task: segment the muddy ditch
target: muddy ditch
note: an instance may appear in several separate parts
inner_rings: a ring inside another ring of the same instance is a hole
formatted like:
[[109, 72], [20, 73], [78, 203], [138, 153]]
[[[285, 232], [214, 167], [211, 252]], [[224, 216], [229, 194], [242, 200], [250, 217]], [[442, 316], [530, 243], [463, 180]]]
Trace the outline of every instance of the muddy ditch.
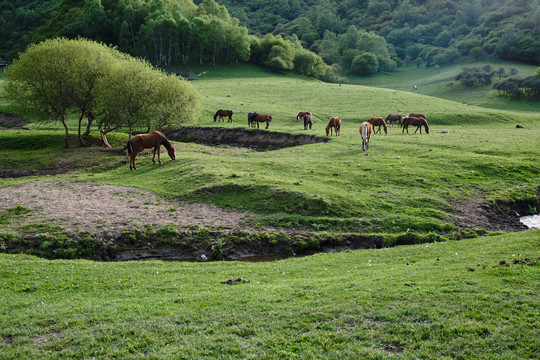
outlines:
[[284, 148], [303, 145], [330, 142], [331, 138], [304, 134], [293, 134], [256, 129], [236, 128], [232, 129], [216, 127], [184, 127], [180, 129], [168, 131], [165, 134], [170, 140], [182, 142], [192, 142], [204, 145], [224, 145], [237, 147], [248, 148], [258, 151], [265, 151], [278, 150]]

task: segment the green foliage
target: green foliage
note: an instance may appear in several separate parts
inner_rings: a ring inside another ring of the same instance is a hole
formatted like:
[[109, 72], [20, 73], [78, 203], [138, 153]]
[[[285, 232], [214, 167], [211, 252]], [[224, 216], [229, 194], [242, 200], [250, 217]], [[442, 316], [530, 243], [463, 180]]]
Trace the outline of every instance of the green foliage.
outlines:
[[362, 75], [369, 75], [377, 72], [379, 67], [379, 63], [375, 54], [369, 53], [362, 53], [364, 54], [356, 55], [353, 59], [351, 65], [351, 72], [355, 74]]
[[102, 129], [117, 129], [123, 126], [131, 127], [141, 124], [156, 128], [194, 122], [198, 115], [200, 100], [198, 93], [191, 85], [177, 77], [169, 77], [146, 62], [122, 54], [115, 50], [94, 42], [82, 39], [72, 40], [62, 38], [46, 41], [30, 47], [7, 71], [8, 80], [6, 91], [12, 108], [19, 114], [42, 122], [60, 118], [65, 129], [65, 145], [68, 146], [68, 128], [66, 117], [70, 111], [79, 115], [78, 131], [81, 135], [81, 119], [90, 112]]
[[536, 99], [540, 98], [540, 78], [535, 76], [532, 76], [521, 79], [517, 78], [509, 78], [505, 80], [495, 83], [492, 87], [496, 90], [501, 94], [514, 98], [531, 98]]

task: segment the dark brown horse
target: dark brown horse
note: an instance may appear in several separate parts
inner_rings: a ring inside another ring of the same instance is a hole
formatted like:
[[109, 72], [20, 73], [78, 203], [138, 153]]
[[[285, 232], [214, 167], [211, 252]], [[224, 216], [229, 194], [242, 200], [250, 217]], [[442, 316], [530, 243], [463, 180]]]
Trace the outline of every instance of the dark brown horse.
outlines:
[[424, 126], [427, 134], [429, 134], [429, 127], [427, 122], [425, 118], [410, 117], [406, 117], [403, 121], [403, 127], [402, 134], [406, 129], [408, 134], [408, 125], [417, 126], [415, 133], [420, 129], [420, 133], [421, 135], [422, 131], [421, 127]]
[[127, 144], [128, 152], [130, 156], [130, 169], [132, 170], [136, 169], [135, 163], [136, 155], [144, 149], [153, 148], [153, 162], [155, 165], [155, 158], [156, 152], [158, 156], [158, 160], [159, 164], [162, 164], [160, 157], [160, 147], [162, 144], [166, 148], [171, 159], [174, 160], [176, 159], [176, 153], [175, 149], [162, 133], [158, 131], [154, 131], [146, 134], [139, 134], [130, 139]]
[[258, 129], [259, 127], [259, 122], [264, 122], [268, 125], [266, 125], [265, 129], [268, 129], [269, 125], [269, 124], [272, 120], [272, 116], [265, 114], [249, 113], [248, 118], [248, 125], [254, 126], [256, 123]]
[[221, 109], [217, 111], [214, 116], [214, 123], [219, 115], [219, 121], [224, 121], [224, 117], [227, 117], [228, 115], [229, 119], [228, 122], [232, 122], [232, 118], [233, 112], [232, 110], [223, 110]]
[[396, 121], [398, 122], [398, 125], [401, 125], [402, 120], [405, 116], [406, 115], [396, 114], [388, 114], [385, 120], [386, 120], [387, 124], [391, 124], [393, 127], [393, 122]]
[[327, 136], [332, 135], [332, 128], [335, 130], [336, 136], [340, 136], [341, 118], [339, 117], [333, 117], [331, 118], [330, 118], [325, 130]]
[[298, 112], [296, 116], [296, 120], [297, 122], [301, 119], [303, 119], [305, 115], [309, 115], [311, 118], [311, 112], [305, 112], [299, 111], [301, 112]]
[[362, 138], [362, 150], [367, 152], [369, 144], [370, 136], [372, 132], [372, 125], [368, 122], [363, 122], [360, 127], [359, 131]]
[[384, 119], [380, 117], [373, 117], [367, 120], [373, 127], [374, 130], [375, 126], [378, 126], [378, 131], [374, 131], [374, 134], [378, 133], [381, 134], [381, 126], [383, 126], [386, 135], [387, 133], [387, 125]]
[[424, 114], [418, 113], [413, 113], [409, 114], [409, 117], [422, 118], [426, 119], [426, 116]]
[[313, 123], [311, 114], [307, 114], [303, 116], [304, 126], [304, 130], [307, 130], [308, 125], [310, 130], [311, 128], [312, 130], [312, 125]]

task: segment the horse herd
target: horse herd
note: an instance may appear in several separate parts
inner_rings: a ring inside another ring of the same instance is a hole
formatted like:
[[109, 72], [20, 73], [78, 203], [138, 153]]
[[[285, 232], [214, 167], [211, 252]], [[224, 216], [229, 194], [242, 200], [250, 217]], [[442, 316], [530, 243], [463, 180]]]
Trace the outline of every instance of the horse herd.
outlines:
[[[416, 126], [415, 134], [419, 129], [422, 134], [422, 126], [429, 135], [429, 127], [424, 114], [416, 113], [412, 113], [408, 116], [397, 114], [390, 114], [384, 119], [380, 117], [372, 117], [361, 124], [359, 131], [362, 138], [362, 150], [367, 152], [371, 134], [381, 134], [381, 126], [387, 135], [388, 124], [392, 124], [397, 121], [399, 126], [403, 128], [402, 133], [408, 130], [409, 125]], [[127, 144], [128, 153], [130, 156], [130, 170], [136, 170], [135, 160], [138, 153], [145, 149], [152, 148], [154, 165], [156, 153], [160, 165], [160, 146], [162, 145], [166, 148], [171, 159], [176, 160], [176, 150], [161, 132], [154, 131], [146, 134], [139, 134], [130, 139]], [[272, 116], [267, 114], [259, 114], [251, 111], [248, 115], [248, 126], [258, 128], [260, 122], [266, 123], [265, 129], [268, 129], [269, 125], [272, 120]], [[337, 116], [330, 118], [325, 129], [326, 135], [331, 137], [335, 132], [335, 136], [340, 136], [341, 132], [341, 118]], [[302, 120], [304, 123], [304, 130], [311, 129], [313, 124], [312, 113], [299, 111], [296, 116], [296, 121]], [[228, 122], [232, 122], [233, 110], [218, 110], [214, 116], [214, 121], [225, 121], [224, 117], [229, 117]], [[378, 127], [376, 131], [374, 127]]]
[[[401, 133], [408, 132], [409, 125], [416, 126], [415, 134], [419, 129], [422, 134], [422, 126], [429, 135], [429, 127], [425, 115], [420, 113], [412, 113], [407, 116], [400, 114], [388, 114], [385, 119], [378, 117], [372, 117], [362, 124], [360, 131], [363, 141], [363, 149], [365, 152], [368, 148], [369, 139], [372, 132], [381, 134], [381, 126], [387, 135], [388, 124], [393, 126], [393, 122], [397, 122], [399, 126], [403, 128]], [[265, 114], [259, 114], [251, 111], [248, 115], [248, 126], [259, 128], [259, 122], [266, 122], [265, 130], [269, 128], [269, 124], [272, 120], [272, 116]], [[325, 129], [326, 135], [331, 136], [335, 132], [336, 137], [340, 135], [341, 123], [341, 118], [337, 116], [330, 118]], [[304, 130], [311, 129], [313, 124], [312, 113], [308, 111], [299, 111], [295, 118], [297, 122], [302, 120], [304, 124]], [[232, 121], [233, 110], [223, 110], [219, 109], [214, 116], [214, 122], [219, 118], [224, 121], [223, 117], [228, 115], [229, 119], [228, 123]], [[378, 127], [376, 131], [374, 127]]]

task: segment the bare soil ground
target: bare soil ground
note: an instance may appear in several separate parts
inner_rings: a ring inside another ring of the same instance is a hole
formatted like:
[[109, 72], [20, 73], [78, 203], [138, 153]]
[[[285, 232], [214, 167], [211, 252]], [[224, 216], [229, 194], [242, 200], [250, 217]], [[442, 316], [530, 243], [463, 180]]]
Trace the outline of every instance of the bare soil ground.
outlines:
[[247, 213], [223, 210], [211, 205], [190, 203], [163, 198], [149, 191], [126, 187], [72, 182], [68, 179], [57, 178], [50, 180], [42, 180], [21, 185], [0, 188], [0, 210], [22, 206], [32, 211], [18, 219], [19, 225], [42, 223], [48, 223], [61, 226], [68, 233], [87, 232], [100, 239], [116, 239], [125, 229], [144, 227], [150, 225], [157, 229], [169, 224], [174, 224], [179, 227], [195, 226], [200, 227], [232, 229], [243, 226], [249, 217]]

